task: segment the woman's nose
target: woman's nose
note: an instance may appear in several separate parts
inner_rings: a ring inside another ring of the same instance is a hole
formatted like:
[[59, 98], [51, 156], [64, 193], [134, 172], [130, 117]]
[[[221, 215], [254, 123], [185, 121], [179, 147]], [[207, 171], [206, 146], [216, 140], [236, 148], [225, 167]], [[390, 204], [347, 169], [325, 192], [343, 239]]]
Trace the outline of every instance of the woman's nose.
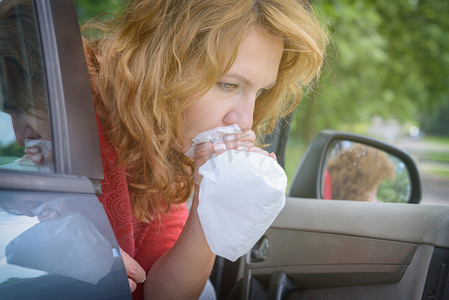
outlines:
[[232, 109], [226, 116], [224, 122], [225, 120], [226, 125], [237, 124], [242, 131], [246, 131], [252, 129], [254, 111], [255, 105], [255, 96], [250, 96], [243, 99], [238, 99], [240, 100]]

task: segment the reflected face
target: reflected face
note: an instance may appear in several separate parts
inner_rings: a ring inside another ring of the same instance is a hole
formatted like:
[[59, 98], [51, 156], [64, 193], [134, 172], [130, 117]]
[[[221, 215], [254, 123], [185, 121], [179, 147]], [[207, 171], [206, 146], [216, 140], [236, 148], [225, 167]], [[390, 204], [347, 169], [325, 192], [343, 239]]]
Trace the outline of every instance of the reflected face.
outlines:
[[182, 152], [186, 152], [191, 147], [193, 138], [200, 133], [218, 127], [236, 124], [244, 131], [250, 130], [252, 126], [255, 103], [257, 98], [261, 93], [268, 92], [270, 88], [274, 86], [276, 82], [279, 66], [283, 51], [283, 41], [260, 29], [252, 29], [240, 45], [237, 56], [229, 71], [221, 77], [207, 93], [186, 110], [181, 121], [182, 135]]
[[38, 139], [51, 140], [51, 131], [48, 119], [46, 112], [42, 111], [36, 111], [32, 115], [14, 111], [6, 111], [11, 117], [15, 135], [18, 144], [24, 147], [25, 143], [25, 139]]

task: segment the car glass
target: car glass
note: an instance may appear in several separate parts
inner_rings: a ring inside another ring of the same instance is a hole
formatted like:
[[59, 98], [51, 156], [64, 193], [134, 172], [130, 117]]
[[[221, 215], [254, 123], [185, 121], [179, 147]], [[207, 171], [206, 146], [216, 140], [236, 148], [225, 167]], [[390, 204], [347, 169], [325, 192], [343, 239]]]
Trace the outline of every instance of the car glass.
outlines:
[[49, 119], [49, 111], [43, 65], [42, 54], [36, 16], [31, 0], [19, 1], [5, 0], [0, 2], [0, 168], [25, 171], [54, 172], [51, 129]]
[[390, 202], [407, 203], [410, 199], [410, 195], [411, 186], [409, 172], [403, 161], [395, 156], [370, 146], [345, 140], [337, 140], [329, 150], [323, 172], [322, 198], [330, 200], [349, 200], [375, 202]]
[[64, 299], [96, 299], [98, 294], [104, 295], [104, 299], [126, 299], [129, 295], [129, 289], [124, 270], [119, 248], [102, 206], [94, 195], [58, 193], [37, 193], [33, 191], [10, 191], [0, 190], [0, 299], [58, 299], [64, 294]]

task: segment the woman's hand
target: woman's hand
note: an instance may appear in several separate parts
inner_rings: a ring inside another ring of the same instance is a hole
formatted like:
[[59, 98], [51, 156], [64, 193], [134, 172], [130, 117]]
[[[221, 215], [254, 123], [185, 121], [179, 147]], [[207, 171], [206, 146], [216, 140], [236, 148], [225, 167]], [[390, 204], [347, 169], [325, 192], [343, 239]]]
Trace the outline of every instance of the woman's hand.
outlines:
[[213, 145], [211, 142], [204, 143], [199, 145], [198, 146], [195, 153], [195, 159], [194, 182], [197, 187], [201, 184], [202, 176], [198, 172], [199, 168], [214, 154], [219, 155], [228, 150], [234, 150], [250, 152], [254, 152], [266, 155], [276, 160], [276, 157], [274, 153], [269, 153], [262, 149], [255, 146], [254, 143], [256, 138], [255, 133], [251, 130], [245, 132], [236, 134], [231, 134], [224, 136], [224, 142], [220, 142]]
[[39, 164], [38, 165], [43, 163], [45, 159], [44, 155], [41, 153], [40, 152], [40, 148], [38, 147], [32, 146], [34, 147], [29, 147], [25, 148], [25, 155], [24, 157], [29, 160], [34, 162], [35, 164]]
[[[210, 274], [214, 261], [215, 256], [212, 252], [208, 244], [197, 212], [199, 188], [202, 178], [198, 171], [201, 166], [210, 158], [215, 154], [220, 155], [225, 151], [230, 149], [262, 153], [269, 156], [267, 152], [254, 146], [255, 136], [254, 132], [248, 131], [249, 132], [226, 136], [225, 142], [214, 144], [207, 142], [197, 146], [194, 158], [194, 181], [195, 185], [193, 201], [189, 216], [182, 232], [174, 246], [157, 260], [151, 268], [147, 275], [147, 279], [145, 283], [145, 296], [154, 299], [198, 299]], [[178, 286], [175, 290], [173, 287], [174, 284]]]
[[[255, 133], [251, 130], [245, 132], [237, 134], [229, 135], [225, 135], [223, 143], [218, 143], [213, 147], [217, 150], [223, 149], [222, 151], [228, 150], [233, 149], [231, 150], [236, 150], [250, 152], [254, 152], [269, 156], [276, 160], [275, 152], [269, 153], [262, 149], [255, 146], [254, 143], [256, 138]], [[224, 143], [225, 149], [223, 146]]]
[[146, 276], [144, 269], [131, 257], [125, 252], [120, 248], [120, 250], [125, 266], [128, 277], [129, 284], [131, 292], [134, 292], [137, 287], [137, 283], [138, 284], [145, 282]]
[[[37, 165], [41, 165], [45, 163], [52, 163], [53, 161], [53, 150], [52, 152], [50, 141], [49, 141], [44, 141], [39, 144], [35, 144], [31, 146], [27, 147], [26, 145], [25, 149], [25, 153], [24, 158], [31, 161], [35, 164]], [[45, 146], [43, 143], [45, 142]]]

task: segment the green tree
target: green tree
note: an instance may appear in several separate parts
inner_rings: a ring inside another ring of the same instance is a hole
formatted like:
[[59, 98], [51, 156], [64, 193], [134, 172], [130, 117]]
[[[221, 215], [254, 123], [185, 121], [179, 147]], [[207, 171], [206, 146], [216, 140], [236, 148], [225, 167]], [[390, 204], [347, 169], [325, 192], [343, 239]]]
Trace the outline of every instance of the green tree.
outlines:
[[442, 0], [398, 0], [394, 1], [316, 0], [314, 2], [321, 15], [322, 20], [327, 23], [331, 40], [327, 55], [327, 60], [319, 82], [297, 110], [293, 132], [308, 142], [319, 131], [325, 128], [332, 128], [357, 131], [353, 126], [360, 122], [369, 122], [376, 115], [386, 118], [392, 117], [404, 122], [419, 120], [423, 114], [428, 118], [437, 112], [449, 100], [449, 40], [446, 35], [449, 30], [449, 2]]
[[24, 152], [24, 147], [21, 146], [15, 141], [11, 143], [2, 148], [1, 146], [0, 149], [0, 155], [3, 156], [16, 156], [18, 157], [23, 156]]
[[99, 1], [85, 0], [75, 0], [75, 3], [77, 11], [79, 23], [82, 24], [90, 20], [91, 19], [100, 15], [109, 14], [114, 12], [121, 7], [125, 0], [103, 0]]

